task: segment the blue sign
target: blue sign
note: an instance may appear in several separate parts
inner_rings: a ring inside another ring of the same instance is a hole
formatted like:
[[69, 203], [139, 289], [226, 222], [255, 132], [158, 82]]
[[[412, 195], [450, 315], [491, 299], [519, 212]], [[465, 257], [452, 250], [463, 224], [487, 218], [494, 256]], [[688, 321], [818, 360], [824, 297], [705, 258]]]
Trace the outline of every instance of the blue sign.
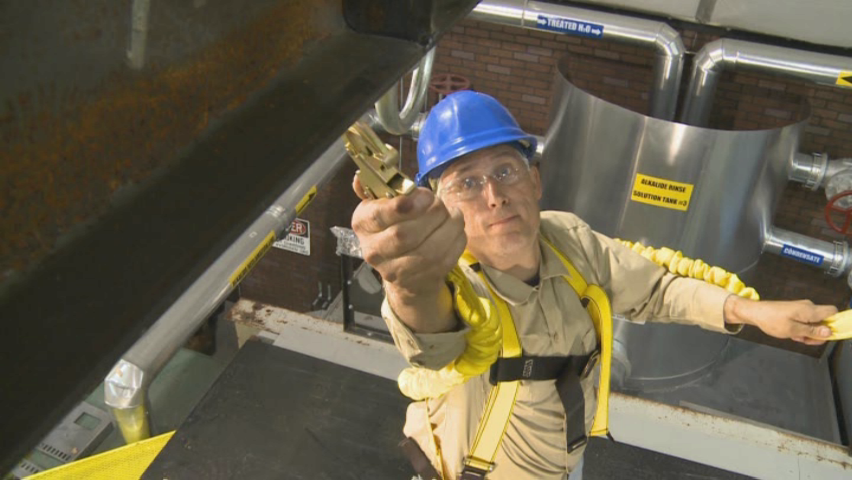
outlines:
[[824, 256], [802, 249], [784, 244], [780, 255], [805, 263], [817, 266], [823, 264]]
[[540, 29], [553, 31], [566, 34], [576, 35], [594, 38], [602, 38], [604, 29], [602, 25], [561, 17], [557, 17], [539, 14], [537, 20], [537, 27]]

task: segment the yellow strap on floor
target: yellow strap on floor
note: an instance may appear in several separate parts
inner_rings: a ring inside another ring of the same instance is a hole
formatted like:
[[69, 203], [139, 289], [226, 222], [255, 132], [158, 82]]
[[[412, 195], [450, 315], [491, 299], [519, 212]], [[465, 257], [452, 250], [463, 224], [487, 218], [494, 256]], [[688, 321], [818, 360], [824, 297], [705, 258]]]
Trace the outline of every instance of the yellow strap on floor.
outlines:
[[91, 480], [138, 480], [173, 435], [173, 431], [112, 450], [64, 465], [27, 477], [26, 480], [78, 480], [82, 479]]

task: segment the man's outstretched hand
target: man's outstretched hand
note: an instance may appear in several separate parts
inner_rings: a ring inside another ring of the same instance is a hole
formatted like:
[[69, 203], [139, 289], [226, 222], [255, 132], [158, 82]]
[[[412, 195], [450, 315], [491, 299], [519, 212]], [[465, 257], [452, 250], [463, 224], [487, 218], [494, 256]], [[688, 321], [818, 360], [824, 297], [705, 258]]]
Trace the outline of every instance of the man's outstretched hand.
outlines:
[[755, 326], [770, 336], [778, 338], [788, 338], [810, 345], [821, 345], [831, 334], [830, 329], [821, 322], [837, 312], [837, 308], [831, 305], [816, 305], [809, 300], [783, 301], [755, 301], [732, 295], [726, 301], [724, 308], [725, 320], [727, 324], [746, 324]]

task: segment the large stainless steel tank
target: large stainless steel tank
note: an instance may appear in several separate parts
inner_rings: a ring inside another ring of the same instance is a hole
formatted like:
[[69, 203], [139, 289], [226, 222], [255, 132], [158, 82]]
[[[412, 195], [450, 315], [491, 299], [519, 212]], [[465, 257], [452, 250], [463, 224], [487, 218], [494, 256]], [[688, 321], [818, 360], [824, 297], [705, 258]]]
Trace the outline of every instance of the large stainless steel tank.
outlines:
[[[557, 70], [554, 100], [541, 168], [544, 185], [543, 208], [575, 212], [600, 233], [657, 247], [666, 246], [683, 251], [685, 255], [735, 272], [747, 281], [757, 261], [787, 175], [788, 164], [796, 151], [803, 121], [780, 128], [744, 131], [727, 131], [696, 127], [649, 117], [597, 98], [568, 82], [565, 62]], [[616, 339], [627, 352], [631, 369], [624, 387], [639, 390], [672, 387], [689, 381], [705, 373], [716, 361], [728, 342], [726, 336], [686, 326], [657, 324], [637, 325], [617, 320]]]

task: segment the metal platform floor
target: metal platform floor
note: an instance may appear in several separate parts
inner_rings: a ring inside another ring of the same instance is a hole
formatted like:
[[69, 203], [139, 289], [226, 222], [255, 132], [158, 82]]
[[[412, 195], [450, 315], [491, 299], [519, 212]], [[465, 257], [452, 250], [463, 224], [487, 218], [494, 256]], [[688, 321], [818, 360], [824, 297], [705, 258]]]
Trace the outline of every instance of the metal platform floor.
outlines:
[[[244, 346], [145, 473], [143, 479], [183, 478], [322, 479], [410, 479], [412, 471], [397, 444], [402, 438], [402, 427], [407, 400], [399, 393], [394, 381], [254, 340]], [[748, 477], [623, 444], [596, 438], [588, 448], [584, 475], [588, 480], [629, 478], [634, 479], [671, 479], [692, 478], [730, 480]]]

